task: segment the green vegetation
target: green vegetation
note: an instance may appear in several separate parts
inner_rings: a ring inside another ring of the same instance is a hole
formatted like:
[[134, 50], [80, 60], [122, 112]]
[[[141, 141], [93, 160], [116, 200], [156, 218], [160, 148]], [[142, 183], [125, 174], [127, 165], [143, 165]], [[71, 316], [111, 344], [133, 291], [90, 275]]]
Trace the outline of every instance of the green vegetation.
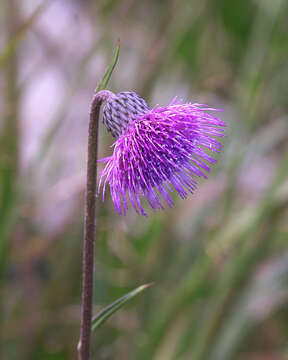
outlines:
[[[152, 105], [167, 104], [176, 95], [186, 100], [224, 108], [223, 118], [229, 127], [224, 149], [207, 180], [200, 185], [198, 192], [184, 201], [177, 199], [173, 209], [153, 214], [148, 208], [149, 218], [139, 218], [131, 210], [126, 217], [118, 216], [108, 195], [103, 204], [98, 197], [98, 207], [95, 278], [95, 314], [117, 299], [144, 284], [155, 284], [128, 302], [93, 333], [93, 358], [108, 360], [283, 360], [288, 358], [288, 243], [288, 97], [288, 22], [288, 3], [283, 0], [218, 0], [164, 0], [158, 1], [100, 0], [23, 2], [5, 0], [0, 3], [0, 315], [0, 358], [6, 360], [66, 360], [75, 359], [79, 332], [81, 292], [81, 261], [87, 133], [89, 106], [95, 88], [113, 59], [117, 61], [116, 41], [121, 38], [120, 57], [109, 83], [112, 91], [136, 91]], [[101, 126], [100, 141], [100, 157], [109, 156], [113, 139]]]

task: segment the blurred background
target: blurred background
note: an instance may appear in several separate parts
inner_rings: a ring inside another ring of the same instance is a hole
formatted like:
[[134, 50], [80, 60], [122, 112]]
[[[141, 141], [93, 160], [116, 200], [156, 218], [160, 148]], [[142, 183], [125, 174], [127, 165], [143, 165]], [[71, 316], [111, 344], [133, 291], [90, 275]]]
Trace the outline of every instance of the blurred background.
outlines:
[[[288, 359], [288, 112], [288, 3], [284, 0], [157, 0], [136, 1], [130, 0], [60, 0], [41, 1], [0, 0], [0, 308], [0, 360], [76, 359], [76, 346], [79, 334], [81, 291], [81, 261], [87, 132], [89, 106], [95, 87], [112, 59], [117, 39], [121, 39], [120, 58], [109, 85], [111, 91], [137, 91], [151, 106], [167, 104], [176, 95], [186, 101], [202, 103], [226, 109], [221, 116], [228, 124], [228, 136], [208, 179], [202, 183], [197, 193], [184, 201], [177, 199], [175, 208], [155, 213], [148, 209], [148, 218], [137, 217], [131, 209], [126, 217], [117, 215], [108, 194], [104, 204], [98, 202], [98, 235], [96, 245], [95, 291], [95, 313], [131, 289], [148, 282], [155, 284], [117, 313], [93, 335], [93, 354], [96, 359], [179, 360], [277, 360]], [[112, 138], [100, 124], [100, 157], [111, 155]]]

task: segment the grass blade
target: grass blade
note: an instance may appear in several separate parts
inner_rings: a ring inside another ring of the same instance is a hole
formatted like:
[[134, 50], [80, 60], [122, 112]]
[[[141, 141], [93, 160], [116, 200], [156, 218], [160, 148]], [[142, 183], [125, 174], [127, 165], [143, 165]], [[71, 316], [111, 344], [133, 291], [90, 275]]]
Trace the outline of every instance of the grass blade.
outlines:
[[147, 288], [151, 286], [153, 284], [145, 284], [133, 290], [106, 307], [97, 314], [92, 320], [92, 331], [94, 331], [103, 323], [114, 313], [130, 300]]
[[96, 92], [97, 92], [106, 88], [113, 71], [117, 63], [119, 55], [120, 47], [120, 40], [117, 41], [117, 42], [115, 54], [111, 64], [110, 65], [106, 71], [103, 77], [97, 87], [95, 91]]

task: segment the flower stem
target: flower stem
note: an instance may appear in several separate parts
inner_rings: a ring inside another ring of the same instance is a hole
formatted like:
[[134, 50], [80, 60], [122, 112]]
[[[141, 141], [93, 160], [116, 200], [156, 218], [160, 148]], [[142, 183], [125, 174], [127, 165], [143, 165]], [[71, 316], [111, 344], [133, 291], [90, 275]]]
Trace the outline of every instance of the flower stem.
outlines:
[[84, 236], [83, 256], [82, 265], [82, 305], [81, 324], [80, 337], [78, 345], [78, 360], [90, 360], [92, 310], [93, 302], [94, 248], [96, 225], [96, 218], [95, 214], [96, 206], [97, 178], [97, 158], [98, 136], [98, 127], [100, 110], [101, 104], [114, 94], [107, 90], [103, 90], [95, 94], [91, 104], [88, 137], [88, 151], [87, 174], [87, 178], [85, 200]]

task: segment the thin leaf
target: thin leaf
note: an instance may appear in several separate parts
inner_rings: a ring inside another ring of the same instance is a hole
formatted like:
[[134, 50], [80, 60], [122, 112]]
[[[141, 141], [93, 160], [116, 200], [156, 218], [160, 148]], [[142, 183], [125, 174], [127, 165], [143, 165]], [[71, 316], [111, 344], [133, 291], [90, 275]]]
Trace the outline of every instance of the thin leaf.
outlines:
[[149, 283], [151, 284], [145, 284], [133, 290], [106, 307], [97, 314], [92, 320], [92, 331], [96, 330], [103, 323], [114, 313], [130, 300], [147, 288], [151, 286], [153, 284]]
[[115, 54], [112, 62], [106, 71], [102, 79], [98, 85], [95, 91], [96, 92], [97, 92], [106, 88], [113, 71], [117, 63], [119, 55], [120, 47], [120, 40], [117, 41], [117, 42]]

